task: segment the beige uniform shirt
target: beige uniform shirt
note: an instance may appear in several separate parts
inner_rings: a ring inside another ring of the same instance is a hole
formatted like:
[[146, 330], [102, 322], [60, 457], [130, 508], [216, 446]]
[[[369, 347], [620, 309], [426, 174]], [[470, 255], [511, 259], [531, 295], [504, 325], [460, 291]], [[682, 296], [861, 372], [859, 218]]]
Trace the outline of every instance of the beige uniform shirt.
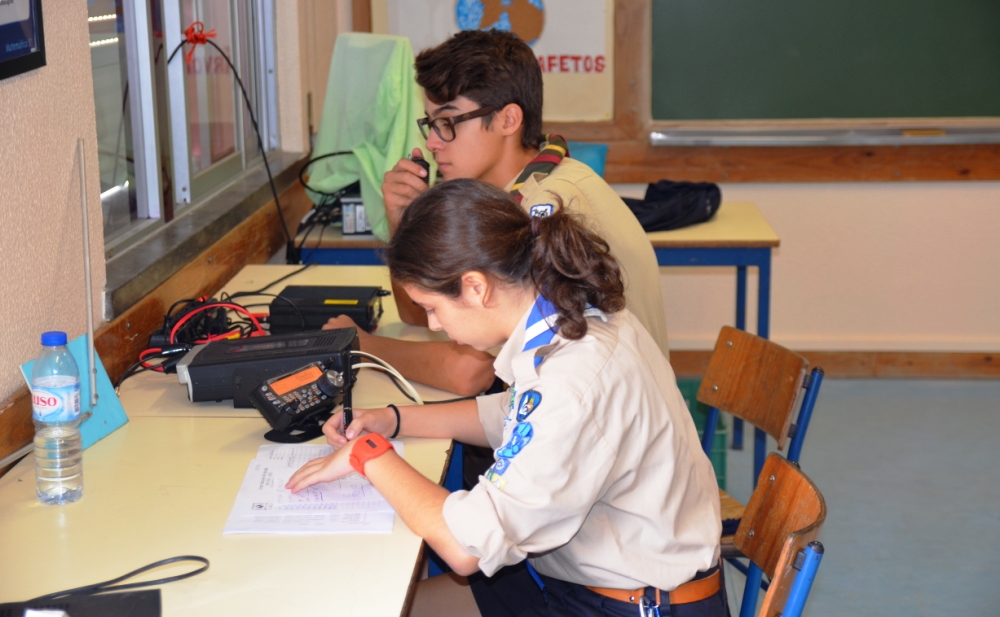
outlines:
[[581, 340], [569, 341], [556, 335], [547, 345], [525, 351], [525, 339], [533, 340], [535, 330], [525, 333], [529, 310], [494, 362], [497, 374], [513, 386], [509, 392], [477, 398], [480, 418], [495, 454], [495, 463], [472, 490], [455, 492], [447, 498], [442, 514], [455, 539], [480, 560], [480, 569], [488, 575], [530, 557], [532, 565], [542, 574], [581, 584], [625, 589], [651, 585], [670, 591], [718, 562], [721, 529], [719, 495], [712, 465], [701, 449], [695, 426], [679, 392], [672, 369], [634, 315], [627, 310], [607, 317], [588, 317], [588, 332]]
[[535, 174], [524, 183], [520, 190], [523, 197], [522, 205], [527, 211], [536, 204], [554, 203], [553, 195], [557, 195], [567, 209], [584, 217], [595, 231], [609, 244], [613, 256], [619, 261], [625, 280], [625, 294], [628, 309], [633, 312], [657, 344], [665, 357], [669, 358], [667, 329], [660, 284], [659, 268], [652, 246], [640, 224], [622, 200], [606, 182], [586, 165], [567, 157], [549, 175]]

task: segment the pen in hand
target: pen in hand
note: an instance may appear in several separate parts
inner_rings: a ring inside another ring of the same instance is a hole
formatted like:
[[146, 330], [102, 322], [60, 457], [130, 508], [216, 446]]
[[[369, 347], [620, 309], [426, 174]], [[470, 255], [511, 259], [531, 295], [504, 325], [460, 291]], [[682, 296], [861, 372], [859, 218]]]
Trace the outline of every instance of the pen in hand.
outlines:
[[342, 431], [346, 437], [347, 428], [353, 422], [352, 397], [352, 388], [348, 386], [345, 391], [342, 415]]

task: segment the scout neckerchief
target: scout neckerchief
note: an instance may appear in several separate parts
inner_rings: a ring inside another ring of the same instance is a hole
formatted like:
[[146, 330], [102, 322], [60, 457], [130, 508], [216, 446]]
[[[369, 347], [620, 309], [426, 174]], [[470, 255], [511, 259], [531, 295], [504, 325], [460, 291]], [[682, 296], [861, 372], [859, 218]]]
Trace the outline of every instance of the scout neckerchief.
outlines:
[[521, 186], [535, 173], [549, 174], [565, 157], [569, 156], [569, 149], [566, 141], [561, 135], [551, 134], [546, 136], [539, 153], [522, 171], [513, 184], [510, 193], [519, 204], [523, 197], [520, 192]]
[[[539, 295], [533, 305], [525, 325], [524, 344], [522, 351], [529, 351], [550, 344], [558, 331], [556, 324], [559, 315], [555, 306], [543, 296]], [[600, 309], [588, 304], [583, 313], [584, 317], [597, 317], [603, 321], [607, 321], [607, 317]], [[537, 368], [543, 360], [543, 356], [535, 356], [533, 365]]]
[[[556, 322], [558, 318], [558, 313], [554, 305], [542, 296], [538, 296], [526, 321], [524, 337], [525, 342], [522, 351], [528, 351], [550, 344], [557, 331]], [[533, 363], [536, 368], [543, 361], [543, 356], [536, 356]]]

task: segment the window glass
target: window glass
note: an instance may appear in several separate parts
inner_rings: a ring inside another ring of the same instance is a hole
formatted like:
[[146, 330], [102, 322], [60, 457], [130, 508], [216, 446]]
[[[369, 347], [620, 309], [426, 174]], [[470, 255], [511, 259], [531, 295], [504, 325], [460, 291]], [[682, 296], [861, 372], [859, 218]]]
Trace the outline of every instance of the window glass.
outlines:
[[[195, 47], [191, 61], [185, 64], [185, 89], [187, 106], [191, 167], [192, 174], [198, 174], [236, 152], [237, 118], [238, 110], [234, 79], [226, 60], [211, 45], [200, 45]], [[229, 0], [183, 0], [182, 5], [182, 22], [188, 24], [199, 21], [205, 24], [205, 31], [214, 30], [216, 36], [211, 40], [231, 58], [235, 58]]]
[[[274, 27], [269, 15], [271, 4], [265, 0], [87, 0], [106, 250], [109, 256], [138, 241], [148, 233], [173, 220], [176, 208], [192, 205], [239, 178], [247, 168], [260, 162], [260, 151], [240, 88], [225, 58], [211, 45], [184, 45], [168, 65], [167, 60], [181, 39], [179, 33], [195, 22], [202, 22], [204, 32], [215, 34], [208, 39], [230, 58], [243, 82], [255, 113], [265, 96], [261, 90], [259, 41], [265, 40], [264, 29]], [[154, 173], [158, 189], [137, 185]], [[181, 23], [177, 33], [164, 32], [165, 23]], [[129, 77], [143, 83], [130, 85]]]
[[136, 190], [131, 121], [129, 107], [125, 36], [120, 0], [92, 0], [88, 5], [88, 19], [98, 142], [98, 158], [102, 198], [104, 234], [106, 239], [111, 238], [130, 227], [137, 219]]

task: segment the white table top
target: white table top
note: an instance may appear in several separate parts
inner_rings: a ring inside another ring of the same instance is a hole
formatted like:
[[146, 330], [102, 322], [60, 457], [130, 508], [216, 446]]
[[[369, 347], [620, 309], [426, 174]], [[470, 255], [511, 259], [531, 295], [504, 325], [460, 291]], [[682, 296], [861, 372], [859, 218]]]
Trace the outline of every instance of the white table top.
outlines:
[[[0, 480], [0, 602], [19, 601], [55, 591], [106, 580], [160, 559], [185, 554], [201, 555], [211, 560], [210, 570], [196, 577], [162, 586], [164, 615], [343, 615], [400, 614], [420, 559], [422, 541], [397, 518], [392, 535], [221, 535], [242, 479], [269, 426], [254, 410], [233, 410], [228, 403], [187, 403], [184, 388], [171, 376], [144, 374], [126, 381], [121, 395], [130, 422], [84, 452], [84, 498], [66, 506], [42, 506], [35, 497], [33, 459], [30, 455]], [[451, 445], [447, 440], [406, 439], [405, 458], [427, 477], [441, 482]], [[384, 268], [311, 267], [301, 285], [316, 276], [328, 284], [381, 284], [378, 275], [388, 280]], [[362, 370], [354, 399], [358, 405], [401, 402], [402, 397], [386, 377]], [[295, 267], [251, 265], [234, 278], [229, 287], [257, 288]], [[419, 330], [392, 323], [396, 311], [388, 301], [384, 328], [419, 339]], [[183, 571], [181, 567], [159, 570], [150, 579]], [[425, 388], [421, 393], [433, 398], [449, 398], [444, 393]]]
[[779, 246], [779, 237], [764, 217], [756, 205], [750, 202], [724, 202], [712, 219], [706, 222], [679, 229], [662, 232], [651, 232], [646, 234], [655, 248], [771, 248]]
[[[716, 214], [710, 221], [675, 230], [663, 232], [649, 232], [647, 236], [655, 248], [773, 248], [780, 245], [779, 237], [753, 202], [723, 202]], [[343, 236], [339, 228], [326, 228], [322, 234], [315, 230], [305, 238], [304, 247], [310, 249], [378, 248], [383, 245], [371, 235]], [[300, 235], [296, 242], [300, 242], [304, 239]]]

